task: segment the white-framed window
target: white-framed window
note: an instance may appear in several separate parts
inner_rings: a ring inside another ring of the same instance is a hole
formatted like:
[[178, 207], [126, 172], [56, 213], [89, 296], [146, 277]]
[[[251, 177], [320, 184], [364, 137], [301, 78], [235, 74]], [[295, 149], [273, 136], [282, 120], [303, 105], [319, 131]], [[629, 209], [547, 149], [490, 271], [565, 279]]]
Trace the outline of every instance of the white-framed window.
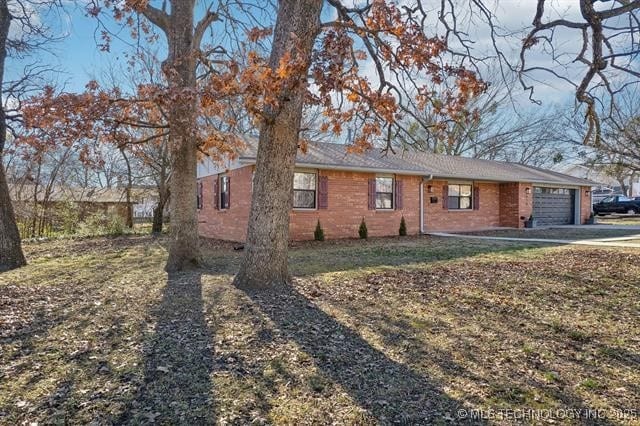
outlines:
[[305, 171], [294, 172], [293, 189], [293, 208], [300, 209], [315, 209], [317, 204], [317, 175], [315, 172]]
[[390, 210], [394, 208], [394, 178], [391, 176], [377, 176], [375, 179], [375, 205], [376, 209], [383, 210]]
[[230, 180], [228, 176], [221, 176], [219, 182], [220, 187], [219, 196], [220, 197], [219, 202], [220, 209], [229, 209], [230, 205]]
[[473, 187], [471, 183], [466, 183], [462, 184], [456, 183], [448, 183], [448, 210], [469, 210], [473, 208], [472, 197], [472, 189]]

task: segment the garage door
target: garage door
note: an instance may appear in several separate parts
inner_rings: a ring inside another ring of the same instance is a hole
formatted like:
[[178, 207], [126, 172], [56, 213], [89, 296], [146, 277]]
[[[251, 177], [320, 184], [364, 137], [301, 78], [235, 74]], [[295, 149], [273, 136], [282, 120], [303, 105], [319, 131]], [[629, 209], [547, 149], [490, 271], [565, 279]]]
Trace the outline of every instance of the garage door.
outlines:
[[534, 187], [533, 204], [533, 215], [536, 220], [538, 225], [565, 225], [574, 223], [575, 199], [575, 190], [566, 188], [556, 188]]

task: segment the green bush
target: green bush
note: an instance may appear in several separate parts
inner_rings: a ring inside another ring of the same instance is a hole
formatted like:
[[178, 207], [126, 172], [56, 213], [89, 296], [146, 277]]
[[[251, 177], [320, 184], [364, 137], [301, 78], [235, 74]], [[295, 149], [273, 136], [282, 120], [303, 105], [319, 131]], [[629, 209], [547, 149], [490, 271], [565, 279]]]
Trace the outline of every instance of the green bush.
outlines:
[[404, 216], [402, 216], [401, 219], [399, 230], [399, 235], [402, 236], [406, 236], [407, 234], [407, 229]]
[[88, 214], [80, 224], [78, 233], [85, 236], [94, 235], [101, 233], [106, 227], [108, 220], [107, 216], [101, 212], [95, 212], [95, 213]]
[[125, 228], [125, 223], [122, 217], [118, 215], [112, 215], [109, 221], [105, 230], [105, 233], [109, 235], [123, 235]]
[[64, 235], [72, 235], [76, 233], [80, 224], [80, 211], [79, 207], [76, 203], [72, 202], [64, 202], [57, 210], [57, 215], [61, 229]]
[[361, 239], [367, 239], [368, 237], [368, 230], [363, 216], [359, 229], [359, 235]]
[[124, 233], [125, 225], [124, 220], [119, 215], [115, 214], [108, 215], [101, 212], [97, 212], [89, 215], [85, 219], [80, 225], [79, 230], [79, 234], [86, 236], [97, 235], [121, 235]]
[[317, 241], [324, 241], [325, 237], [324, 236], [324, 232], [322, 228], [319, 220], [318, 219], [317, 224], [314, 233], [314, 239]]

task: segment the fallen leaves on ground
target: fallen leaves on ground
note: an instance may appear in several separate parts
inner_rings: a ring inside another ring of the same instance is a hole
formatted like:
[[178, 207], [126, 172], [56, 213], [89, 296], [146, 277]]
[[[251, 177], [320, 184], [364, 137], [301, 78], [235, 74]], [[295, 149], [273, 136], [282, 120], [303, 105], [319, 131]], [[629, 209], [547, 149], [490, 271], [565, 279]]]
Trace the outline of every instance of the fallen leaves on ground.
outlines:
[[[31, 265], [0, 276], [0, 423], [269, 424], [406, 424], [459, 423], [459, 409], [514, 410], [602, 409], [613, 423], [638, 424], [638, 415], [616, 420], [614, 411], [640, 407], [640, 265], [639, 250], [548, 247], [510, 243], [424, 238], [296, 244], [290, 255], [296, 278], [291, 286], [268, 292], [243, 292], [230, 285], [240, 255], [229, 244], [207, 241], [205, 268], [168, 276], [163, 271], [165, 241], [140, 236], [26, 245]], [[493, 423], [512, 423], [513, 418], [493, 419]]]

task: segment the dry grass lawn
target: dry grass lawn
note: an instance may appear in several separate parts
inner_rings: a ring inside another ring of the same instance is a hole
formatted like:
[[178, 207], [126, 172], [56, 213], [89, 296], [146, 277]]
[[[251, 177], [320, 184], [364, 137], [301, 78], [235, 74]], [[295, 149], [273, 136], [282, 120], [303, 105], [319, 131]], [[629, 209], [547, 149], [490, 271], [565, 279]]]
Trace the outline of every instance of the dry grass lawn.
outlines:
[[636, 225], [634, 226], [640, 225], [640, 216], [635, 215], [633, 216], [619, 215], [621, 216], [596, 216], [596, 223], [600, 224], [621, 225]]
[[[567, 415], [566, 409], [601, 409], [598, 419], [556, 417], [556, 423], [640, 424], [640, 250], [555, 247], [517, 243], [429, 238], [410, 238], [299, 244], [291, 250], [291, 266], [296, 278], [292, 287], [269, 293], [245, 293], [230, 285], [240, 254], [225, 243], [205, 243], [206, 265], [198, 270], [168, 276], [161, 270], [166, 254], [164, 241], [142, 236], [28, 244], [29, 267], [0, 275], [0, 424], [58, 423], [63, 424], [396, 424], [519, 423], [505, 410], [548, 410], [545, 415]], [[461, 419], [473, 409], [494, 410], [492, 419]], [[544, 424], [549, 418], [524, 421]]]
[[580, 228], [556, 228], [510, 229], [492, 230], [463, 233], [470, 235], [488, 236], [518, 238], [528, 238], [566, 240], [583, 240], [630, 237], [640, 237], [640, 229], [612, 229], [592, 228], [587, 226]]

